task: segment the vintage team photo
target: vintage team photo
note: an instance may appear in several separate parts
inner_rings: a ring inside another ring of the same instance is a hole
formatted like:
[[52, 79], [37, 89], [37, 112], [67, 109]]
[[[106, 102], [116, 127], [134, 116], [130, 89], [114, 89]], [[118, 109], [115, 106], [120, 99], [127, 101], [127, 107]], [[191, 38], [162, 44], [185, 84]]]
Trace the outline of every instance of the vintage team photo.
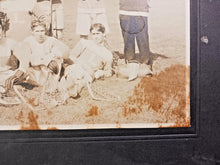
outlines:
[[190, 127], [190, 4], [189, 0], [0, 0], [0, 130], [54, 130], [77, 129], [134, 128], [156, 128], [179, 127]]

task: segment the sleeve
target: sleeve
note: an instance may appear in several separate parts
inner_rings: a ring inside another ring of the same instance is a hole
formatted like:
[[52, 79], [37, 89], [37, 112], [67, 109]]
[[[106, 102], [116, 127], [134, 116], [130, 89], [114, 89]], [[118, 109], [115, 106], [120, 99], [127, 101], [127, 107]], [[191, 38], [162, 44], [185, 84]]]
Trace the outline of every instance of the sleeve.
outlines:
[[9, 40], [10, 42], [10, 47], [13, 52], [16, 46], [17, 42], [11, 39]]
[[85, 42], [82, 38], [71, 51], [70, 54], [69, 58], [73, 61], [75, 61], [82, 53], [86, 48], [86, 46], [84, 42]]
[[53, 40], [52, 47], [52, 53], [55, 58], [67, 58], [69, 55], [69, 47], [62, 42], [54, 38], [50, 38]]
[[106, 59], [104, 60], [106, 60], [104, 68], [104, 77], [108, 77], [112, 76], [112, 66], [113, 56], [111, 52], [109, 50], [107, 53]]

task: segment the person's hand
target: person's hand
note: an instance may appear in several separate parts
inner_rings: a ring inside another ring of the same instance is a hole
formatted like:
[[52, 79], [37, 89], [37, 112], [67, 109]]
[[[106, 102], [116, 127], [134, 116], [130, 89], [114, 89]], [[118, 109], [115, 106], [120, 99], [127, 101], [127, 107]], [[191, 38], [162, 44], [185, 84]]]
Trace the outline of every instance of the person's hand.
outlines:
[[69, 58], [64, 58], [63, 61], [64, 64], [66, 64], [68, 65], [66, 66], [71, 65], [75, 63]]
[[51, 73], [58, 74], [59, 72], [59, 67], [58, 63], [54, 60], [53, 60], [48, 64], [48, 68], [53, 72]]
[[6, 91], [11, 90], [9, 89], [13, 89], [13, 86], [24, 74], [25, 73], [19, 70], [14, 74], [14, 75], [8, 78], [5, 82]]

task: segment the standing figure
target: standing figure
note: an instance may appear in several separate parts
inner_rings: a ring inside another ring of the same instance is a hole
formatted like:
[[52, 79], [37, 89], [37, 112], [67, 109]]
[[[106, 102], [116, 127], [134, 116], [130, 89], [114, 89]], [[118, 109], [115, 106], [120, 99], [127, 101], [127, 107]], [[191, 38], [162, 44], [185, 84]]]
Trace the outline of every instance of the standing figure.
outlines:
[[63, 13], [63, 9], [62, 0], [37, 0], [37, 1], [32, 10], [31, 13], [35, 17], [42, 17], [45, 19], [46, 25], [47, 34], [50, 36], [56, 37], [58, 39], [62, 38], [62, 33], [64, 28]]
[[[131, 63], [135, 62], [140, 63], [144, 63], [148, 64], [150, 61], [150, 50], [149, 45], [148, 24], [149, 4], [149, 0], [120, 0], [119, 3], [119, 8], [120, 6], [119, 12], [120, 24], [124, 41], [124, 53], [126, 62]], [[136, 41], [138, 46], [139, 52], [139, 57], [135, 55], [135, 39]]]
[[64, 28], [63, 11], [63, 0], [52, 0], [52, 30], [53, 36], [57, 38], [57, 39], [61, 39], [62, 37], [62, 33]]
[[76, 33], [80, 35], [81, 39], [82, 38], [88, 39], [87, 38], [90, 33], [90, 29], [91, 25], [97, 23], [101, 23], [105, 28], [105, 34], [108, 34], [109, 32], [109, 28], [105, 12], [104, 1], [105, 0], [78, 0], [77, 14]]
[[60, 68], [61, 62], [62, 64], [64, 58], [69, 56], [69, 48], [65, 44], [53, 37], [46, 36], [46, 24], [43, 20], [37, 19], [33, 20], [31, 25], [32, 35], [26, 38], [20, 45], [15, 48], [15, 53], [18, 58], [20, 62], [19, 68], [16, 74], [10, 77], [7, 81], [7, 89], [11, 89], [14, 83], [17, 81], [25, 74], [26, 80], [33, 82], [34, 85], [39, 86], [44, 86], [47, 82], [50, 75], [55, 78], [58, 84]]
[[71, 52], [69, 57], [73, 62], [73, 64], [68, 66], [65, 70], [65, 73], [60, 82], [60, 90], [65, 92], [67, 94], [67, 98], [70, 97], [75, 97], [79, 94], [81, 90], [87, 83], [91, 83], [93, 80], [101, 78], [108, 77], [112, 76], [112, 66], [113, 56], [112, 54], [104, 45], [105, 27], [101, 24], [98, 23], [93, 25], [92, 26], [90, 30], [92, 36], [92, 40], [89, 40], [81, 39]]
[[46, 25], [46, 31], [47, 35], [50, 35], [50, 37], [52, 33], [51, 29], [52, 17], [51, 12], [52, 14], [52, 8], [51, 4], [52, 5], [50, 0], [37, 0], [31, 12], [30, 13], [32, 16], [32, 21], [37, 17], [43, 17], [40, 19], [44, 19], [44, 21]]

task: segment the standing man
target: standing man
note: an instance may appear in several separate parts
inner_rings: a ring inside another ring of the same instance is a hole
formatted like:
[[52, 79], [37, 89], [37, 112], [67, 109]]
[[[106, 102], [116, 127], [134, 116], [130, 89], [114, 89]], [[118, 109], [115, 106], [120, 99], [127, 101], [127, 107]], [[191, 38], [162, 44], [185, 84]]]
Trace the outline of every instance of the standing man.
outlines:
[[62, 37], [62, 35], [64, 27], [63, 11], [63, 0], [52, 0], [52, 22], [53, 36], [57, 38], [57, 39], [61, 39]]
[[37, 17], [44, 17], [46, 24], [47, 34], [50, 36], [52, 36], [58, 39], [61, 39], [62, 37], [62, 33], [64, 28], [63, 11], [63, 4], [62, 6], [63, 1], [61, 0], [37, 0], [31, 12], [31, 15], [33, 15]]
[[104, 0], [78, 0], [77, 11], [77, 18], [76, 29], [76, 33], [80, 35], [80, 38], [88, 39], [88, 35], [90, 34], [90, 26], [96, 23], [101, 23], [105, 28], [105, 34], [108, 34], [109, 32], [109, 28], [107, 19], [106, 14], [105, 6], [104, 4]]
[[[119, 12], [120, 24], [124, 41], [124, 52], [126, 63], [144, 63], [149, 64], [151, 59], [150, 58], [149, 38], [148, 31], [148, 24], [149, 4], [149, 0], [120, 0], [119, 3]], [[135, 39], [136, 41], [138, 46], [139, 52], [139, 57], [135, 56]]]

